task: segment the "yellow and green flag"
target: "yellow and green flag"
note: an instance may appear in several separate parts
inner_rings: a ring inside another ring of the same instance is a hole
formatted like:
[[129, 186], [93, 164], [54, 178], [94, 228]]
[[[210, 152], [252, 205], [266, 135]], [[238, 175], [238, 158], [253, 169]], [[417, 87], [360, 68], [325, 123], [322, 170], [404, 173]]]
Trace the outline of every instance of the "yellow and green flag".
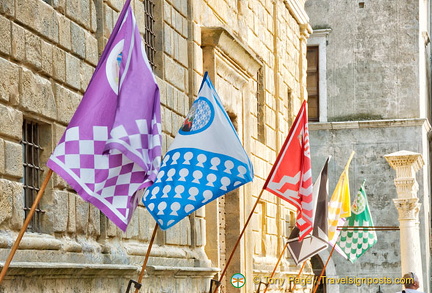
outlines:
[[353, 262], [362, 255], [377, 242], [377, 236], [375, 231], [362, 229], [364, 227], [373, 227], [374, 225], [369, 208], [365, 188], [363, 183], [358, 192], [354, 200], [352, 207], [352, 216], [347, 219], [347, 226], [351, 228], [358, 227], [363, 227], [352, 231], [342, 230], [337, 244], [351, 262]]

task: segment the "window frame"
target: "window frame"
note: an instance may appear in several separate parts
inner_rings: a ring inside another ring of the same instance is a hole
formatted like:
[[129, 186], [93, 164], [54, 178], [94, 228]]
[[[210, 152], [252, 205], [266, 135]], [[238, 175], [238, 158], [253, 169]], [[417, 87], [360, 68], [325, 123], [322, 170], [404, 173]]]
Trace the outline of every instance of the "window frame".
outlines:
[[323, 29], [314, 29], [307, 42], [307, 46], [318, 46], [319, 64], [318, 74], [319, 76], [318, 84], [319, 90], [318, 98], [319, 110], [319, 117], [318, 122], [327, 122], [328, 116], [327, 107], [328, 103], [327, 90], [327, 76], [326, 72], [327, 58], [326, 59], [327, 54], [326, 49], [328, 40], [328, 36], [332, 30], [328, 28]]

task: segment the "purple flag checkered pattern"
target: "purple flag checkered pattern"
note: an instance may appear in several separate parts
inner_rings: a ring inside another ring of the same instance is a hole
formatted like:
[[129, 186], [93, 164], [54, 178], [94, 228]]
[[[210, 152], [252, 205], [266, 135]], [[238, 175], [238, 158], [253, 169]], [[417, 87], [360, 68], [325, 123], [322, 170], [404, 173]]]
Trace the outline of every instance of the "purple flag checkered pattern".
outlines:
[[83, 199], [93, 204], [121, 229], [125, 231], [139, 200], [138, 191], [151, 185], [155, 179], [160, 166], [161, 144], [161, 134], [159, 90], [151, 70], [129, 0], [122, 11], [84, 96], [62, 138], [48, 161], [47, 165], [67, 181]]

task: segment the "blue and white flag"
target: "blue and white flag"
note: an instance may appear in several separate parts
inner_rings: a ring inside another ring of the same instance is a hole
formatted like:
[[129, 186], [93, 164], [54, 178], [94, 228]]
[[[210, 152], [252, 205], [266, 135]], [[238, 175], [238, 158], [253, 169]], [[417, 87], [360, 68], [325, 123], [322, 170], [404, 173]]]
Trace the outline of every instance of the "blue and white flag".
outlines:
[[248, 156], [242, 146], [238, 136], [206, 72], [200, 88], [198, 97], [193, 104], [185, 120], [163, 160], [162, 165], [156, 179], [155, 183], [146, 190], [143, 199], [144, 204], [163, 230], [168, 229], [187, 216], [204, 205], [252, 180], [253, 176], [253, 168]]

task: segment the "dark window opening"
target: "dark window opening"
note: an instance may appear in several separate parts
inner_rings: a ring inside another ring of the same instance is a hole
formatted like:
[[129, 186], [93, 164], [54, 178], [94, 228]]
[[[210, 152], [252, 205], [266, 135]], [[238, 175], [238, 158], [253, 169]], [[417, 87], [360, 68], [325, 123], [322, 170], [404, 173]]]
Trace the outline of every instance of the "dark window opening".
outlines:
[[[24, 204], [25, 216], [26, 218], [33, 204], [40, 187], [40, 181], [43, 170], [40, 165], [40, 154], [42, 150], [39, 137], [39, 124], [25, 120], [23, 124], [23, 137], [21, 143], [23, 147], [23, 177], [24, 199]], [[40, 215], [41, 211], [38, 206], [35, 213], [27, 228], [32, 231], [40, 231]]]
[[143, 5], [144, 3], [145, 23], [145, 31], [144, 40], [146, 53], [148, 57], [149, 62], [153, 69], [156, 67], [155, 62], [155, 52], [156, 54], [155, 43], [156, 38], [155, 31], [155, 19], [154, 14], [155, 8], [155, 4], [153, 0], [144, 0]]

